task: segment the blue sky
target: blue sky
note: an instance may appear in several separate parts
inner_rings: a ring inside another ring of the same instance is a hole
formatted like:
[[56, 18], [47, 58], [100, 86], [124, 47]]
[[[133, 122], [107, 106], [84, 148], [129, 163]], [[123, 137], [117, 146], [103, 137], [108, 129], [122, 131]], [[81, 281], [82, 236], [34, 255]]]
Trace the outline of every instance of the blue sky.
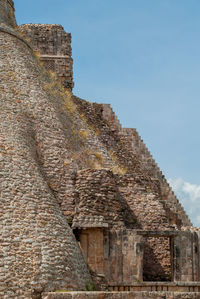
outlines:
[[72, 45], [74, 64], [75, 94], [90, 101], [110, 103], [124, 127], [136, 127], [149, 149], [173, 187], [192, 218], [194, 224], [200, 226], [200, 154], [200, 98], [200, 4], [200, 0], [66, 0], [15, 0], [16, 13], [18, 24], [27, 23], [54, 23], [63, 25], [65, 30], [72, 33]]

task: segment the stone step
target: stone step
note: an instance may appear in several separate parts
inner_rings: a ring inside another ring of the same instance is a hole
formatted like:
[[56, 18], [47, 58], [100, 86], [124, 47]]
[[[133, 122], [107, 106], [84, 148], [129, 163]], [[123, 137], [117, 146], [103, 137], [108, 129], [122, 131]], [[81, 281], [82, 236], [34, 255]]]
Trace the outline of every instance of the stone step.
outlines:
[[57, 292], [51, 293], [43, 293], [42, 295], [42, 299], [185, 299], [200, 299], [200, 292], [146, 292]]

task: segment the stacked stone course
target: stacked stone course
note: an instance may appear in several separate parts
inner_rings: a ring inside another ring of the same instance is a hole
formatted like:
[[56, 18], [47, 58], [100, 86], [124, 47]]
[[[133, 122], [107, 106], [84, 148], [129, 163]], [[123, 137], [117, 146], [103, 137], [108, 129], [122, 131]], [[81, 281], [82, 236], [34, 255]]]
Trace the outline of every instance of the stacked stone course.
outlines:
[[62, 83], [65, 88], [72, 90], [74, 86], [73, 77], [73, 64], [71, 44], [71, 34], [65, 32], [62, 26], [58, 25], [52, 25], [30, 24], [24, 24], [19, 27], [18, 30], [30, 43], [35, 52], [36, 51], [39, 52], [40, 59], [43, 64], [47, 70], [55, 73], [57, 79]]
[[[61, 288], [78, 289], [83, 289], [90, 276], [82, 255], [73, 235], [49, 187], [49, 183], [41, 170], [38, 158], [38, 143], [41, 138], [45, 152], [52, 160], [52, 169], [48, 168], [49, 182], [53, 175], [55, 181], [57, 176], [52, 173], [58, 171], [61, 163], [57, 156], [67, 157], [66, 142], [55, 107], [49, 102], [49, 98], [42, 88], [42, 79], [37, 61], [29, 47], [13, 35], [0, 30], [0, 54], [1, 68], [0, 79], [1, 101], [1, 127], [0, 138], [1, 176], [0, 180], [1, 190], [1, 237], [0, 298], [33, 298], [45, 290], [53, 290]], [[46, 81], [43, 77], [43, 85]], [[49, 147], [45, 147], [47, 141]]]
[[[192, 224], [180, 203], [176, 197], [174, 193], [170, 187], [162, 172], [153, 158], [151, 154], [143, 142], [136, 129], [124, 128], [122, 130], [122, 137], [126, 142], [131, 144], [133, 155], [140, 155], [140, 159], [141, 167], [145, 172], [147, 169], [151, 176], [160, 181], [162, 196], [163, 200], [165, 200], [166, 209], [169, 211], [169, 216], [172, 223], [173, 224], [181, 225], [186, 226], [192, 226]], [[176, 217], [176, 220], [173, 218]]]

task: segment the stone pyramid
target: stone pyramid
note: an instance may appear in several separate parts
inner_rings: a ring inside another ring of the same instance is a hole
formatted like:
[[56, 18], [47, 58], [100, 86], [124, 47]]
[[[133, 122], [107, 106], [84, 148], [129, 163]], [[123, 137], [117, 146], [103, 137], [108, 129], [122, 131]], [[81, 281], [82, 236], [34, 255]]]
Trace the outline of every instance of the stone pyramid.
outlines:
[[[83, 290], [94, 281], [100, 289], [106, 288], [110, 282], [131, 284], [140, 279], [160, 281], [171, 279], [170, 240], [179, 231], [192, 230], [192, 224], [136, 130], [122, 128], [114, 113], [109, 105], [92, 103], [76, 97], [72, 92], [73, 84], [72, 71], [65, 71], [72, 66], [70, 38], [59, 25], [25, 25], [18, 28], [15, 20], [13, 0], [0, 0], [0, 95], [1, 105], [0, 116], [1, 120], [0, 131], [0, 189], [1, 193], [0, 226], [1, 237], [0, 250], [0, 298], [40, 298], [43, 292], [63, 290]], [[57, 43], [58, 53], [50, 55], [57, 61], [56, 67], [64, 70], [60, 80], [48, 68], [54, 65], [47, 52], [36, 54], [35, 48], [44, 35], [49, 36], [44, 42], [52, 47]], [[184, 269], [173, 273], [173, 278], [177, 280], [199, 280], [198, 271], [188, 272]], [[109, 261], [105, 259], [108, 238], [113, 246]], [[135, 259], [132, 264], [128, 258], [124, 269], [120, 264], [130, 253], [130, 259]], [[126, 244], [128, 239], [139, 243], [134, 248]], [[67, 51], [59, 43], [62, 39], [68, 43]], [[97, 248], [103, 246], [97, 255], [92, 256]], [[86, 232], [92, 236], [84, 243]], [[196, 238], [194, 242], [198, 248], [200, 242]], [[191, 269], [196, 269], [191, 259]], [[144, 268], [142, 260], [139, 255], [144, 256]], [[143, 233], [145, 242], [140, 240]], [[138, 231], [141, 237], [135, 237]], [[182, 236], [180, 240], [188, 237]], [[130, 269], [137, 268], [135, 272]]]

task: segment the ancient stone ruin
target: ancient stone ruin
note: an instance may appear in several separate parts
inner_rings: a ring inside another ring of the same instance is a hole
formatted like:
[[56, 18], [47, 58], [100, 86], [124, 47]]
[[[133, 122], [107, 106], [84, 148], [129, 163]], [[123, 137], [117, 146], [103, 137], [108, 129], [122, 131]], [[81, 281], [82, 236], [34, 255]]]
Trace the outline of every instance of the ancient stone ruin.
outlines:
[[77, 97], [72, 93], [73, 85], [73, 64], [71, 46], [71, 36], [59, 25], [44, 25], [28, 24], [17, 27], [14, 12], [13, 0], [0, 0], [0, 98], [1, 102], [0, 119], [0, 183], [1, 189], [0, 206], [0, 298], [5, 299], [41, 298], [50, 299], [87, 299], [144, 299], [200, 298], [200, 228], [194, 228], [186, 213], [171, 189], [161, 171], [135, 129], [122, 128], [114, 113], [109, 105], [92, 103]]

